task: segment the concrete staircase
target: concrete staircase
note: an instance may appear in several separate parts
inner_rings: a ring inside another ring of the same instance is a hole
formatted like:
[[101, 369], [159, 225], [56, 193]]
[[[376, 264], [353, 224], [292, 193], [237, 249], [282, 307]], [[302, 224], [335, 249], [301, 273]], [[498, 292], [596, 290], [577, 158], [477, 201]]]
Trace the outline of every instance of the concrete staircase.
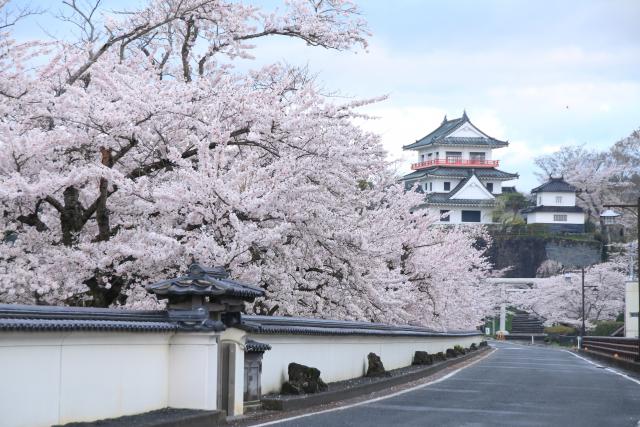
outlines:
[[525, 313], [514, 314], [511, 324], [511, 331], [507, 338], [510, 339], [523, 339], [530, 340], [532, 336], [539, 340], [544, 338], [544, 328], [542, 320], [533, 315]]

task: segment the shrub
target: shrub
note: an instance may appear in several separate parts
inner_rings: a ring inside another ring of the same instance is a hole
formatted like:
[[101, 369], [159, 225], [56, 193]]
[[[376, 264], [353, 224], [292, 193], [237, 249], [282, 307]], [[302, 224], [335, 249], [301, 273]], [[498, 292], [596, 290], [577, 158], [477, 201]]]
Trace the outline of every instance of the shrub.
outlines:
[[594, 329], [589, 332], [589, 335], [598, 336], [608, 336], [610, 335], [621, 326], [625, 323], [624, 322], [614, 321], [599, 321]]
[[575, 328], [563, 325], [555, 325], [557, 326], [547, 327], [544, 330], [545, 333], [551, 335], [575, 335], [577, 334], [577, 330]]

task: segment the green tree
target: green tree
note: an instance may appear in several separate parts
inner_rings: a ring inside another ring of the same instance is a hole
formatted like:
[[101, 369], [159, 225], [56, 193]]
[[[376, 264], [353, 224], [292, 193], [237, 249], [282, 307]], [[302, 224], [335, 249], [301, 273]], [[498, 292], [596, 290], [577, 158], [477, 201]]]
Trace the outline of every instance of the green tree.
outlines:
[[519, 214], [520, 211], [530, 205], [528, 200], [522, 193], [516, 192], [511, 193], [504, 193], [498, 197], [498, 206], [494, 215], [494, 220], [506, 224], [514, 224], [523, 223], [523, 221]]

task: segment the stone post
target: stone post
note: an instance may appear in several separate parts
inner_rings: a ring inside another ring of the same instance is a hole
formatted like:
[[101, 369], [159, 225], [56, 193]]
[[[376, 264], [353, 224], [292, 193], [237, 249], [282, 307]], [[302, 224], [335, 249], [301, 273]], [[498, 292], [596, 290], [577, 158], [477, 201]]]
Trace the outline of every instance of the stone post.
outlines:
[[502, 303], [500, 307], [500, 327], [499, 331], [506, 334], [506, 303]]
[[242, 330], [234, 328], [229, 328], [222, 333], [220, 337], [220, 369], [221, 375], [219, 388], [221, 393], [220, 400], [220, 409], [225, 410], [228, 416], [236, 416], [244, 414], [244, 349], [246, 341], [246, 332]]

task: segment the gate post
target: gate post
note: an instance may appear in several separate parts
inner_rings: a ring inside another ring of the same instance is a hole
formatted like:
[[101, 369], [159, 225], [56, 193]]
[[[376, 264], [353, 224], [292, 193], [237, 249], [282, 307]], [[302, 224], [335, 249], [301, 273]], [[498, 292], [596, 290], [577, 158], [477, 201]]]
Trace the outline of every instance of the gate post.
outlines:
[[246, 332], [242, 330], [234, 328], [229, 328], [220, 335], [220, 362], [218, 366], [219, 378], [219, 408], [226, 411], [228, 416], [233, 416], [242, 415], [244, 412], [243, 393], [244, 395], [244, 350], [246, 339]]

